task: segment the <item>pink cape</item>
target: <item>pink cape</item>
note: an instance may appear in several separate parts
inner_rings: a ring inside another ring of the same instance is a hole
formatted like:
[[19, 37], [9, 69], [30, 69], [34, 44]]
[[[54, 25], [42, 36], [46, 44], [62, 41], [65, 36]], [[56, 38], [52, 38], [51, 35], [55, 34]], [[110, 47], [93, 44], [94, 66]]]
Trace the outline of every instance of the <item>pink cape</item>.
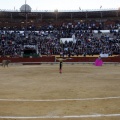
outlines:
[[103, 61], [100, 59], [96, 59], [95, 63], [93, 64], [96, 66], [102, 66], [103, 65]]

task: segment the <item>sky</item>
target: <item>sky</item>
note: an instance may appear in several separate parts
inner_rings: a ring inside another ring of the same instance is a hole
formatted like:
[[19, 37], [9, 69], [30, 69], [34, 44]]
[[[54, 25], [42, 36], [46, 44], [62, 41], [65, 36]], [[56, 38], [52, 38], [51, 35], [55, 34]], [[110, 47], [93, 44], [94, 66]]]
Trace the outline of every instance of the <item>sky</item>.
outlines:
[[[95, 9], [100, 9], [100, 6], [102, 6], [101, 9], [114, 9], [112, 8], [118, 9], [120, 6], [120, 0], [26, 0], [26, 3], [31, 6], [32, 10], [56, 10], [57, 8], [58, 12], [60, 10], [77, 10], [82, 9], [80, 10]], [[22, 5], [25, 4], [25, 0], [0, 0], [0, 9], [9, 10], [19, 10]]]

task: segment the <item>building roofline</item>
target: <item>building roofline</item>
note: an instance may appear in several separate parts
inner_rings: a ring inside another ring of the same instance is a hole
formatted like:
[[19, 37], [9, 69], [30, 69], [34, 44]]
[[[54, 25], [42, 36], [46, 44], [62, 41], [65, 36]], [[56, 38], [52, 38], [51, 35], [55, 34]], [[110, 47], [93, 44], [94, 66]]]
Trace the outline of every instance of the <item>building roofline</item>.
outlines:
[[[57, 10], [58, 13], [59, 12], [94, 12], [107, 11], [115, 11], [120, 10], [115, 8], [111, 8], [109, 9], [90, 9], [76, 10]], [[31, 10], [31, 12], [55, 12], [56, 10]], [[4, 9], [0, 9], [0, 12], [22, 12], [19, 10], [10, 10]]]

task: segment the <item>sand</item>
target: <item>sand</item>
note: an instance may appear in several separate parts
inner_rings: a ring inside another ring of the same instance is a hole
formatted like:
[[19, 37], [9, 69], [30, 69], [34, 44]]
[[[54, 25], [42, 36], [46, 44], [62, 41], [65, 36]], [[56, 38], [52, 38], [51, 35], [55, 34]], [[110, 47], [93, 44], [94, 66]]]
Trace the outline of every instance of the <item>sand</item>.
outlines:
[[[40, 119], [47, 120], [51, 120], [54, 116], [54, 120], [79, 120], [77, 119], [84, 120], [120, 120], [120, 65], [108, 64], [101, 66], [103, 67], [98, 67], [88, 64], [77, 64], [71, 65], [63, 64], [63, 72], [61, 75], [59, 72], [59, 65], [53, 65], [46, 64], [42, 65], [28, 65], [24, 66], [20, 65], [11, 65], [7, 68], [0, 67], [0, 120], [17, 120], [17, 117], [24, 117], [18, 120], [25, 120], [29, 117], [31, 117], [27, 119], [33, 120]], [[70, 116], [65, 118], [64, 116]], [[15, 118], [10, 118], [10, 116], [13, 117]], [[103, 115], [108, 115], [106, 117]], [[8, 116], [8, 118], [5, 117]]]

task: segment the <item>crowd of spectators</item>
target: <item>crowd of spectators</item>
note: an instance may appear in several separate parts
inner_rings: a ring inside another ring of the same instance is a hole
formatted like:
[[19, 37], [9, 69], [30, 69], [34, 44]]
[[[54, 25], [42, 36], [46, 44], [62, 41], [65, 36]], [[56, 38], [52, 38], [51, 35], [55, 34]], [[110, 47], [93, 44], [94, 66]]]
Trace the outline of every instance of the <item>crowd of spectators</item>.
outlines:
[[[22, 31], [17, 30], [13, 29], [12, 31], [10, 30], [0, 30], [0, 55], [2, 56], [6, 56], [8, 55], [12, 57], [19, 56], [23, 54], [25, 49], [33, 49], [31, 46], [36, 46], [33, 48], [36, 49], [36, 53], [40, 55], [69, 55], [67, 56], [82, 55], [84, 56], [89, 55], [94, 55], [102, 53], [105, 53], [111, 55], [116, 54], [120, 54], [120, 35], [119, 24], [113, 26], [111, 25], [108, 26], [108, 33], [99, 31], [105, 27], [101, 23], [97, 24], [91, 23], [93, 24], [87, 24], [83, 22], [82, 23], [78, 22], [76, 24], [68, 23], [63, 23], [62, 25], [58, 26], [57, 27], [51, 24], [52, 23], [40, 27], [39, 31], [35, 31], [35, 27], [30, 27], [29, 29]], [[60, 38], [73, 38], [73, 41], [61, 41]], [[25, 45], [29, 45], [30, 47], [31, 48], [25, 48]], [[97, 33], [94, 32], [94, 30], [97, 30]]]

